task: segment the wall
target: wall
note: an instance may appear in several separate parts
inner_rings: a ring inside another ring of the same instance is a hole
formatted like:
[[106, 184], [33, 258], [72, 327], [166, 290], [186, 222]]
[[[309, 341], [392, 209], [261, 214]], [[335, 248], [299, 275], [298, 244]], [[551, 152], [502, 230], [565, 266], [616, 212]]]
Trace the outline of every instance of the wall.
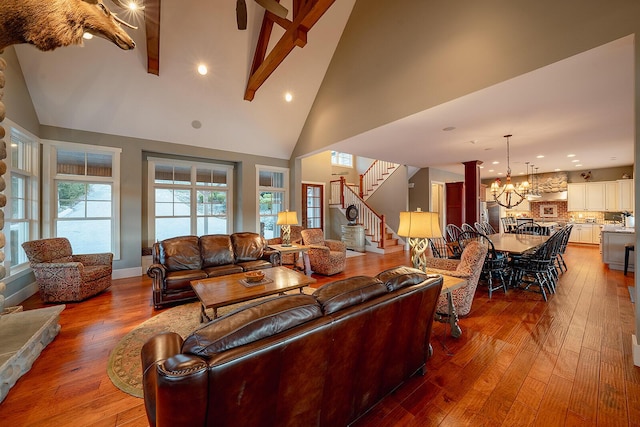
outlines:
[[7, 63], [7, 67], [5, 71], [6, 85], [4, 91], [3, 101], [7, 111], [6, 116], [13, 121], [36, 136], [39, 136], [39, 122], [32, 102], [15, 52], [14, 47], [8, 47], [1, 56]]
[[367, 199], [366, 203], [376, 212], [385, 216], [385, 222], [392, 230], [397, 231], [399, 224], [399, 212], [407, 210], [409, 195], [407, 169], [405, 165], [397, 168], [373, 194]]
[[431, 191], [431, 186], [433, 182], [439, 182], [443, 183], [464, 181], [464, 175], [432, 168], [423, 168], [418, 171], [409, 179], [409, 183], [411, 183], [415, 186], [409, 190], [409, 210], [414, 211], [420, 208], [425, 211], [430, 211]]

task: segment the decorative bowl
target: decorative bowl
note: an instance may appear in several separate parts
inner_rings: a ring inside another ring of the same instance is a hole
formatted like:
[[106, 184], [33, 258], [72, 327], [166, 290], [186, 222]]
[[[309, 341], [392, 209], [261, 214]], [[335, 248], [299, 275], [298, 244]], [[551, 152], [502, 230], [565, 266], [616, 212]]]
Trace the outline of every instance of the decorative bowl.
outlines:
[[245, 278], [247, 282], [258, 282], [262, 280], [266, 274], [262, 271], [258, 270], [255, 271], [250, 271], [245, 273]]

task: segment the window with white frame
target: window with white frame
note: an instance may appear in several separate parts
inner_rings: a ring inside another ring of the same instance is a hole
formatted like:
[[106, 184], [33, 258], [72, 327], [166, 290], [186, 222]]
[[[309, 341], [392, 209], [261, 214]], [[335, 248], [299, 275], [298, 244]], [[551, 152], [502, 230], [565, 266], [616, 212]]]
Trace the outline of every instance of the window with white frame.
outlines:
[[81, 144], [51, 142], [50, 147], [50, 169], [51, 183], [50, 195], [54, 209], [52, 217], [52, 236], [68, 238], [75, 253], [95, 253], [110, 252], [114, 253], [114, 258], [119, 259], [120, 190], [120, 148], [100, 147]]
[[335, 151], [331, 151], [331, 161], [332, 165], [353, 168], [353, 155], [346, 153]]
[[5, 191], [7, 202], [5, 209], [5, 226], [3, 230], [6, 238], [5, 249], [5, 266], [8, 276], [28, 266], [28, 260], [21, 244], [38, 238], [38, 218], [39, 192], [38, 187], [39, 155], [39, 140], [25, 131], [19, 130], [7, 120], [5, 123], [9, 136], [8, 156], [6, 161], [7, 169], [4, 180], [9, 183]]
[[153, 241], [159, 241], [172, 237], [188, 235], [229, 234], [232, 228], [232, 199], [233, 167], [229, 165], [187, 162], [167, 159], [149, 158], [149, 186], [150, 190], [149, 210], [152, 220], [149, 224], [149, 234]]
[[257, 180], [259, 213], [258, 224], [260, 232], [264, 237], [268, 239], [280, 236], [280, 227], [277, 226], [277, 220], [278, 212], [285, 210], [287, 206], [289, 186], [289, 173], [288, 169], [262, 166], [256, 166]]

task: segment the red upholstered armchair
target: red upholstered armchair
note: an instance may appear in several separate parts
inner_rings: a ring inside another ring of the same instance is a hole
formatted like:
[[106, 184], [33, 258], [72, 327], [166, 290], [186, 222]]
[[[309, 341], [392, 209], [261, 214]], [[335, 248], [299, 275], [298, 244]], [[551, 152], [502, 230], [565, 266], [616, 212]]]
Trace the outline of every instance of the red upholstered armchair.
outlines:
[[301, 231], [303, 244], [310, 246], [308, 252], [311, 269], [316, 273], [324, 275], [332, 275], [344, 271], [346, 264], [346, 247], [343, 242], [335, 240], [325, 240], [323, 230], [319, 229], [306, 229]]
[[41, 299], [45, 302], [66, 302], [81, 301], [102, 291], [111, 285], [113, 253], [73, 255], [70, 243], [67, 238], [49, 238], [22, 243], [39, 287]]

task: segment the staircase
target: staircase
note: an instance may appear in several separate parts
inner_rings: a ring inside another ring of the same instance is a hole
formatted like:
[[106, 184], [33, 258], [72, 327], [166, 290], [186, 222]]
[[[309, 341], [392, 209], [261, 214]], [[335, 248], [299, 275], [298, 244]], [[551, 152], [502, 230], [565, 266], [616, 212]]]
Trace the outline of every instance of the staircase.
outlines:
[[[367, 204], [363, 196], [365, 195], [362, 190], [363, 186], [367, 188], [366, 195], [368, 199], [378, 186], [400, 165], [377, 161], [360, 177], [360, 187], [346, 183], [344, 177], [330, 182], [330, 205], [340, 209], [344, 214], [348, 206], [353, 205], [359, 210], [359, 224], [365, 228], [365, 239], [370, 243], [364, 247], [366, 251], [381, 253], [388, 253], [404, 251], [404, 244], [400, 242], [394, 231], [387, 226], [383, 215], [377, 213]], [[376, 166], [378, 162], [382, 163]]]

